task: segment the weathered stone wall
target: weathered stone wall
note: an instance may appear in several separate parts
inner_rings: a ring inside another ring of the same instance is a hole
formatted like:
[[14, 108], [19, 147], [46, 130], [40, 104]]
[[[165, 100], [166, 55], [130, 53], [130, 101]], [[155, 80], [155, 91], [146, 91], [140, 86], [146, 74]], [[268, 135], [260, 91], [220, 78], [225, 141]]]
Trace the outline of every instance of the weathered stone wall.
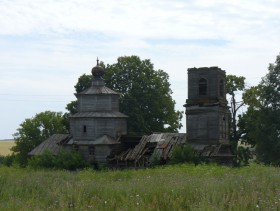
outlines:
[[[224, 84], [223, 89], [225, 90], [225, 71], [224, 71], [219, 68], [215, 67], [210, 67], [212, 68], [192, 68], [188, 69], [188, 102], [190, 103], [194, 103], [197, 101], [206, 101], [204, 102], [213, 100], [217, 101], [221, 100], [226, 101], [226, 95], [224, 90], [222, 97], [220, 94], [220, 81], [223, 80]], [[199, 80], [203, 78], [207, 80], [207, 95], [203, 96], [199, 95]]]
[[218, 106], [204, 107], [196, 106], [186, 108], [187, 120], [187, 129], [188, 141], [193, 142], [204, 144], [214, 144], [223, 143], [227, 141], [229, 136], [228, 124], [229, 118], [229, 114], [227, 109], [222, 108]]
[[[187, 137], [189, 142], [201, 144], [220, 144], [229, 142], [229, 120], [230, 114], [227, 105], [225, 87], [226, 75], [224, 71], [217, 67], [212, 67], [208, 68], [207, 67], [203, 68], [192, 68], [188, 69], [188, 98], [186, 101], [186, 105]], [[207, 88], [207, 92], [202, 95], [199, 91], [200, 81], [201, 79], [206, 80]]]

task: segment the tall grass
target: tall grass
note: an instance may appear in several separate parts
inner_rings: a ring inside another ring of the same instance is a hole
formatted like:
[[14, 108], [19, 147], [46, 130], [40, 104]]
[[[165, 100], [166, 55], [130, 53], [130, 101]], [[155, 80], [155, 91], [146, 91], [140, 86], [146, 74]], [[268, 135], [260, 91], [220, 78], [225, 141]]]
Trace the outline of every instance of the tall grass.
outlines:
[[39, 170], [23, 169], [0, 167], [0, 210], [92, 210], [208, 210], [258, 210], [280, 209], [280, 169], [278, 168], [255, 165], [249, 167], [239, 168], [233, 168], [210, 165], [202, 165], [196, 166], [184, 164], [182, 165], [168, 166], [151, 169], [116, 171], [96, 171], [89, 169], [76, 172], [45, 170]]

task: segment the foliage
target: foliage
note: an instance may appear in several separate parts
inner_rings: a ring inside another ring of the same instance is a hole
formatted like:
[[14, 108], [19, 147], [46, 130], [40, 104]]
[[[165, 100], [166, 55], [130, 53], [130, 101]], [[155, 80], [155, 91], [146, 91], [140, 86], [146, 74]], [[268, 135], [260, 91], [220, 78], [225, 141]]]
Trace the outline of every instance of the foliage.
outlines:
[[49, 150], [45, 150], [42, 154], [43, 155], [33, 156], [32, 156], [30, 160], [28, 162], [28, 166], [32, 167], [33, 168], [54, 168], [55, 164], [54, 157], [50, 151]]
[[[88, 88], [91, 86], [92, 78], [93, 78], [92, 75], [88, 75], [84, 74], [80, 76], [77, 83], [74, 87], [76, 91], [76, 93], [79, 93]], [[77, 100], [73, 101], [72, 101], [66, 105], [66, 108], [69, 112], [69, 114], [73, 114], [72, 115], [78, 112], [78, 104]]]
[[228, 75], [226, 77], [226, 86], [227, 94], [231, 95], [230, 96], [230, 104], [231, 116], [230, 139], [232, 143], [233, 147], [233, 149], [237, 149], [237, 144], [239, 140], [241, 135], [239, 129], [238, 131], [237, 122], [237, 117], [238, 111], [244, 104], [244, 102], [243, 101], [239, 102], [237, 101], [236, 96], [237, 92], [244, 91], [245, 89], [245, 77], [242, 76]]
[[55, 157], [54, 162], [55, 166], [54, 167], [59, 169], [74, 170], [83, 168], [88, 167], [89, 164], [85, 161], [80, 153], [76, 151], [69, 151], [63, 150], [59, 152], [59, 154]]
[[259, 85], [252, 88], [245, 92], [244, 97], [244, 101], [248, 106], [248, 110], [242, 117], [239, 125], [242, 130], [243, 134], [242, 139], [248, 143], [256, 146], [256, 153], [258, 161], [263, 162], [266, 164], [280, 165], [280, 96], [280, 55], [278, 55], [274, 64], [270, 64], [268, 69], [269, 71], [267, 75], [263, 78]]
[[249, 147], [247, 147], [239, 146], [237, 149], [237, 166], [245, 166], [249, 165], [249, 160], [253, 158], [252, 154]]
[[[118, 92], [122, 93], [120, 100], [120, 111], [129, 116], [128, 123], [128, 133], [132, 135], [138, 135], [149, 134], [153, 132], [177, 132], [181, 125], [180, 121], [182, 117], [182, 112], [175, 111], [175, 102], [172, 98], [168, 74], [162, 70], [154, 70], [153, 64], [148, 59], [142, 60], [137, 56], [126, 56], [122, 57], [119, 57], [117, 63], [111, 65], [107, 65], [104, 78], [106, 82], [106, 86]], [[79, 79], [75, 87], [77, 94], [91, 85], [92, 75], [82, 75]], [[77, 102], [72, 102], [65, 107], [73, 114], [73, 113], [77, 112]]]
[[88, 166], [88, 165], [84, 159], [82, 158], [81, 154], [75, 151], [69, 151], [63, 150], [59, 152], [56, 156], [52, 155], [50, 151], [46, 150], [41, 156], [34, 156], [29, 160], [28, 165], [33, 168], [52, 168], [59, 169], [74, 170], [83, 168]]
[[9, 167], [13, 165], [15, 159], [15, 155], [13, 154], [9, 155], [3, 156], [0, 155], [0, 165], [4, 165]]
[[280, 168], [267, 167], [260, 165], [252, 165], [248, 167], [238, 168], [234, 168], [211, 165], [196, 165], [182, 164], [149, 169], [137, 170], [107, 171], [95, 171], [90, 169], [73, 172], [64, 171], [23, 169], [0, 167], [0, 210], [102, 210], [215, 210], [280, 210], [279, 198]]
[[46, 111], [36, 114], [35, 117], [26, 119], [22, 122], [14, 135], [15, 142], [15, 146], [11, 149], [16, 155], [16, 159], [20, 166], [24, 167], [27, 164], [28, 154], [30, 151], [53, 134], [58, 133], [67, 133], [66, 127], [64, 123], [65, 120], [61, 112], [56, 112]]
[[196, 157], [193, 149], [191, 145], [190, 144], [187, 144], [183, 145], [176, 145], [173, 150], [172, 153], [172, 157], [170, 161], [171, 164], [186, 163], [197, 163], [198, 158]]

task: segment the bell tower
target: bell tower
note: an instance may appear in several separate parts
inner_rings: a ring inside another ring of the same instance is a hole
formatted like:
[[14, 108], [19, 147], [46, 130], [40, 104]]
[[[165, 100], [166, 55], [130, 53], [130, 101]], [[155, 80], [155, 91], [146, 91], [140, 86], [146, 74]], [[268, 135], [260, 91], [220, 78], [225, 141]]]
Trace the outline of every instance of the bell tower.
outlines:
[[187, 139], [189, 143], [203, 145], [229, 145], [229, 123], [230, 113], [227, 104], [225, 87], [226, 77], [225, 71], [217, 67], [204, 67], [200, 68], [188, 68], [188, 98], [185, 105], [186, 109], [187, 133]]

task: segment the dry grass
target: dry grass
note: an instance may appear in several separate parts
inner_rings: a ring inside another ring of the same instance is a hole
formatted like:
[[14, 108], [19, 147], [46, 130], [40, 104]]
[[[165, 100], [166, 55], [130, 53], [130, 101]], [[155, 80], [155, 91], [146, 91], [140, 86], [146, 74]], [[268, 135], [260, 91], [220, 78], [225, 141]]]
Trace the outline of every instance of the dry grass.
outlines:
[[0, 155], [5, 156], [9, 154], [11, 154], [10, 148], [13, 146], [14, 146], [14, 141], [0, 141]]

